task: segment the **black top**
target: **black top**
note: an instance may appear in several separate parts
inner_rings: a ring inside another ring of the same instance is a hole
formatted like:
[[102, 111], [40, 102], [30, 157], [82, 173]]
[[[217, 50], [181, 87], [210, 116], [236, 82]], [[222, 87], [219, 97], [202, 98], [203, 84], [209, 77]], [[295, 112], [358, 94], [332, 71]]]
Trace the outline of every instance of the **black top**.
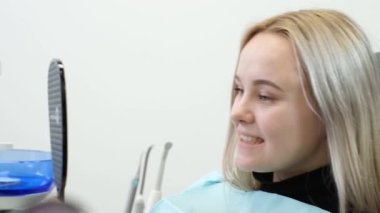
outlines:
[[260, 190], [267, 192], [279, 194], [323, 209], [332, 212], [338, 212], [338, 198], [336, 188], [331, 171], [330, 166], [325, 166], [307, 173], [303, 174], [278, 182], [273, 182], [273, 173], [259, 173], [253, 172], [254, 177], [258, 180], [261, 184]]

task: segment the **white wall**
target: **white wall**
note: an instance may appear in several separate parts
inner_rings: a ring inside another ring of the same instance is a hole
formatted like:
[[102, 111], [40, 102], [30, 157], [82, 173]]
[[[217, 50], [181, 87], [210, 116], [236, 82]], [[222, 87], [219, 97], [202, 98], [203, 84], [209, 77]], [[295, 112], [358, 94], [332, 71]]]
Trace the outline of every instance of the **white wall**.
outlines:
[[163, 187], [165, 195], [173, 195], [201, 176], [213, 170], [220, 170], [228, 119], [230, 86], [241, 36], [246, 26], [265, 17], [287, 10], [315, 7], [335, 8], [347, 13], [363, 26], [378, 51], [380, 42], [379, 3], [375, 0], [307, 0], [228, 1], [214, 0], [110, 0], [106, 1], [76, 0], [57, 1], [53, 0], [1, 0], [0, 5], [0, 58], [2, 73], [0, 77], [0, 142], [13, 142], [17, 148], [24, 148], [49, 150], [49, 140], [47, 106], [47, 71], [50, 60], [54, 57], [62, 58], [66, 68], [69, 122], [69, 173], [67, 185], [67, 197], [77, 201], [90, 212], [124, 212], [130, 180], [135, 173], [140, 153], [151, 144], [155, 144], [149, 165], [146, 192], [153, 186], [163, 145], [167, 141], [172, 141], [174, 145], [168, 158]]

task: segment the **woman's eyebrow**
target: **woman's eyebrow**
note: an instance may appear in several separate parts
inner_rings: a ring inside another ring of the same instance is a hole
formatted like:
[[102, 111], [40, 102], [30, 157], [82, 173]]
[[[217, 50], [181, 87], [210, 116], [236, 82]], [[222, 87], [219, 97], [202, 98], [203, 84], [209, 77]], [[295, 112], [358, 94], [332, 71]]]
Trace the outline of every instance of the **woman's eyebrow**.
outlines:
[[[266, 86], [270, 86], [280, 91], [284, 92], [284, 90], [279, 86], [273, 82], [265, 79], [257, 79], [255, 80], [254, 80], [252, 84], [255, 86], [265, 85]], [[236, 82], [240, 82], [240, 78], [239, 77], [235, 75], [234, 77], [234, 81]]]
[[284, 90], [279, 86], [273, 82], [268, 80], [262, 79], [258, 79], [253, 81], [253, 85], [256, 86], [263, 85], [270, 86], [280, 91], [284, 92]]
[[236, 75], [234, 77], [234, 82], [240, 82], [240, 78]]

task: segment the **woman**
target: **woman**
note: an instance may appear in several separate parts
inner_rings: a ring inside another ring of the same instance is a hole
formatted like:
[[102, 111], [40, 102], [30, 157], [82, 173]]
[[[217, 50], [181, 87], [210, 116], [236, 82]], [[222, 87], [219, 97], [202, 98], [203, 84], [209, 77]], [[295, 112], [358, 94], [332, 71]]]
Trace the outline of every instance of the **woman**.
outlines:
[[[259, 23], [247, 31], [242, 41], [241, 50], [233, 85], [230, 129], [224, 157], [224, 180], [208, 179], [177, 196], [161, 201], [152, 212], [171, 210], [181, 212], [205, 212], [216, 209], [226, 212], [308, 212], [312, 211], [349, 212], [380, 212], [380, 102], [379, 73], [376, 73], [374, 56], [368, 40], [358, 25], [345, 15], [334, 10], [303, 10], [279, 15]], [[196, 204], [219, 193], [226, 194], [205, 205]], [[239, 192], [226, 193], [237, 188]], [[224, 190], [229, 185], [231, 190]]]

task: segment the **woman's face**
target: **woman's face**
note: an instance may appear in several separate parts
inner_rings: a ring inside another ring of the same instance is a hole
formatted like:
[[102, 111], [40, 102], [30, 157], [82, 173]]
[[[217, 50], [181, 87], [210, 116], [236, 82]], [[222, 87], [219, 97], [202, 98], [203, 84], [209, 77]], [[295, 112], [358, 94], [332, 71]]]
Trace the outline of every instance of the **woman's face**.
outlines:
[[243, 49], [241, 53], [235, 78], [235, 96], [231, 112], [231, 118], [237, 134], [237, 149], [236, 164], [242, 171], [269, 172], [274, 172], [274, 181], [278, 181], [316, 169], [328, 163], [327, 150], [325, 139], [324, 127], [319, 119], [309, 106], [305, 97], [297, 70], [297, 65], [295, 55], [288, 40], [282, 36], [272, 33], [259, 33], [252, 38]]

